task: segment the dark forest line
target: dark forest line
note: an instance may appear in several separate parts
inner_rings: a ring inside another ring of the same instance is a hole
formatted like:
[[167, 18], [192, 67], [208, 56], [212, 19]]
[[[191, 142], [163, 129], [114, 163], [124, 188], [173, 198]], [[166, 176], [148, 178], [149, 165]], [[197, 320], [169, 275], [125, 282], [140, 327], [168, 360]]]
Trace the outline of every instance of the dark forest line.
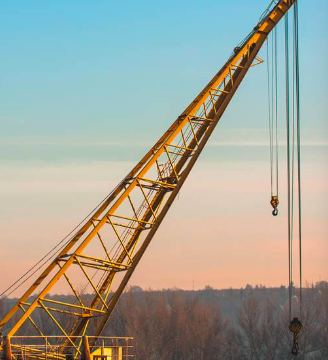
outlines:
[[[203, 290], [193, 291], [170, 289], [155, 291], [150, 289], [144, 290], [137, 286], [130, 287], [123, 295], [103, 334], [110, 336], [133, 336], [136, 359], [144, 360], [283, 360], [295, 358], [290, 354], [292, 346], [292, 335], [288, 329], [289, 320], [288, 303], [288, 290], [283, 286], [278, 288], [254, 287], [248, 285], [243, 289], [216, 290], [208, 286]], [[302, 360], [308, 359], [321, 360], [328, 360], [328, 282], [321, 282], [303, 289], [303, 312], [302, 316], [303, 328], [300, 337], [301, 354], [297, 359]], [[48, 335], [57, 335], [57, 330], [48, 318], [39, 310], [37, 321]], [[9, 299], [0, 301], [0, 316], [11, 307], [15, 299]], [[298, 310], [298, 289], [293, 289], [293, 307]], [[27, 324], [21, 331], [33, 334], [33, 329]], [[66, 295], [55, 295], [51, 298], [65, 301]], [[83, 295], [86, 302], [91, 299], [91, 295]], [[98, 319], [94, 319], [95, 326]]]

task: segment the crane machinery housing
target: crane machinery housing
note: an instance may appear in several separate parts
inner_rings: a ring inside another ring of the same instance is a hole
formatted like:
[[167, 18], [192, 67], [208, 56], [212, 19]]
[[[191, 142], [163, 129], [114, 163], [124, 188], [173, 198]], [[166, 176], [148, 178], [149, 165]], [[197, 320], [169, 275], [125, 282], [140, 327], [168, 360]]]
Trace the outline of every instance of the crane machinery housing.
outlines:
[[[0, 328], [5, 334], [1, 345], [4, 360], [18, 359], [20, 355], [27, 358], [41, 359], [90, 358], [90, 348], [94, 350], [93, 357], [110, 355], [103, 352], [99, 353], [97, 346], [103, 330], [128, 282], [194, 165], [249, 69], [263, 61], [258, 56], [259, 51], [271, 32], [297, 0], [277, 0], [272, 2], [248, 36], [237, 46], [225, 64], [140, 161], [77, 229], [74, 233], [59, 244], [49, 256], [40, 274], [37, 278], [0, 322]], [[38, 311], [42, 311], [54, 324], [60, 334], [55, 340], [41, 328], [34, 316]], [[85, 278], [94, 293], [92, 299], [87, 301], [77, 290], [76, 277], [70, 274], [77, 270]], [[59, 281], [64, 281], [74, 295], [66, 302], [57, 300], [49, 296], [50, 291], [54, 291]], [[30, 334], [23, 333], [28, 323], [32, 326], [41, 342], [32, 344], [31, 340], [16, 340]], [[117, 359], [127, 359], [129, 355], [123, 354], [121, 349]]]

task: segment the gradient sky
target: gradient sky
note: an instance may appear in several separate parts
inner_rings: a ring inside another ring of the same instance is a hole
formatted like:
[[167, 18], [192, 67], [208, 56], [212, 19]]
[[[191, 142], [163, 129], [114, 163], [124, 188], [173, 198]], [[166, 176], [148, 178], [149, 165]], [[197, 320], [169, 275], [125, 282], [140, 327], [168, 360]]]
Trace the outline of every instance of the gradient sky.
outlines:
[[[124, 2], [91, 0], [25, 1], [0, 1], [0, 275], [0, 293], [74, 227], [121, 179], [193, 99], [224, 63], [233, 49], [255, 25], [268, 1], [259, 0], [222, 2], [218, 1], [132, 1]], [[191, 288], [194, 280], [196, 289], [209, 285], [219, 288], [244, 286], [248, 283], [275, 286], [287, 283], [287, 245], [285, 147], [281, 145], [281, 210], [278, 218], [271, 217], [266, 91], [266, 66], [262, 65], [251, 69], [225, 114], [132, 279], [132, 283], [155, 288], [172, 287]], [[309, 283], [328, 279], [328, 130], [327, 121], [328, 107], [326, 86], [328, 71], [325, 65], [328, 54], [328, 1], [300, 0], [301, 99], [303, 128], [304, 277]], [[281, 143], [285, 141], [284, 116], [280, 118]], [[279, 49], [282, 54], [283, 28], [279, 26]], [[259, 56], [266, 58], [263, 49]], [[284, 111], [281, 101], [281, 116]]]

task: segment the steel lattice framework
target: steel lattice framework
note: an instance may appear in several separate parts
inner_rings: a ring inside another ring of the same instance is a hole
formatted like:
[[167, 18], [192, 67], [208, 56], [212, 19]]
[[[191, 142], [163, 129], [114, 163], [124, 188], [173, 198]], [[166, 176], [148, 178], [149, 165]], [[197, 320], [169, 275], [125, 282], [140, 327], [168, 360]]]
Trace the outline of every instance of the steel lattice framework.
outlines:
[[[181, 114], [151, 149], [114, 190], [76, 233], [0, 323], [0, 330], [16, 314], [14, 325], [10, 328], [8, 335], [13, 337], [26, 321], [31, 322], [41, 337], [45, 335], [32, 317], [36, 309], [42, 309], [56, 326], [65, 339], [62, 344], [62, 352], [68, 346], [74, 346], [77, 356], [80, 352], [80, 345], [73, 338], [86, 334], [91, 319], [98, 318], [95, 336], [99, 336], [104, 327], [135, 269], [195, 163], [247, 72], [253, 66], [263, 61], [256, 56], [270, 33], [296, 0], [284, 0], [278, 2], [260, 21], [247, 38], [235, 49], [233, 54], [222, 68], [187, 108]], [[77, 267], [93, 289], [94, 297], [87, 304], [77, 289], [74, 279], [69, 276], [69, 269]], [[69, 303], [52, 299], [47, 295], [60, 279], [64, 279], [74, 294], [74, 299]], [[72, 321], [62, 323], [59, 314], [69, 315]], [[95, 271], [99, 276], [96, 282], [90, 273]], [[112, 287], [117, 278], [117, 284]]]

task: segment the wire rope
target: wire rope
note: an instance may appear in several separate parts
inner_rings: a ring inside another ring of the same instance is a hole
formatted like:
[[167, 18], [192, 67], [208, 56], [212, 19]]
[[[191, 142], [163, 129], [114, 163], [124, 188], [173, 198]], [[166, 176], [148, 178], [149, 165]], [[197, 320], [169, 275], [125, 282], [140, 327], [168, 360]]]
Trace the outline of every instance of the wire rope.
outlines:
[[[121, 184], [122, 182], [112, 191], [92, 210], [79, 224], [75, 226], [73, 230], [71, 231], [55, 246], [45, 255], [34, 265], [18, 279], [7, 288], [0, 294], [0, 298], [2, 297], [6, 298], [9, 296], [19, 288], [25, 283], [38, 271], [46, 264], [56, 255], [71, 241], [75, 234], [72, 236], [64, 243], [64, 241], [78, 229], [96, 210], [100, 208], [103, 203], [108, 199]], [[14, 287], [14, 289], [8, 293], [7, 292]], [[62, 246], [59, 248], [60, 244]], [[16, 283], [18, 285], [15, 287]], [[37, 265], [42, 264], [39, 266]], [[26, 275], [31, 274], [28, 276]]]
[[286, 113], [287, 147], [287, 207], [288, 209], [287, 213], [288, 219], [288, 259], [289, 287], [289, 318], [291, 321], [291, 283], [292, 279], [291, 274], [292, 268], [291, 253], [292, 255], [291, 242], [291, 184], [290, 153], [290, 110], [289, 106], [290, 102], [289, 90], [290, 86], [289, 83], [289, 40], [288, 33], [289, 29], [288, 18], [288, 12], [285, 16], [285, 60], [286, 82]]
[[278, 54], [277, 33], [277, 25], [274, 30], [274, 45], [275, 67], [275, 118], [275, 143], [276, 163], [275, 162], [276, 169], [276, 192], [277, 198], [279, 195], [279, 153], [278, 132]]
[[[289, 80], [290, 76], [289, 51], [289, 36], [288, 13], [285, 17], [285, 57], [286, 79], [286, 115], [287, 137], [287, 165], [288, 197], [288, 236], [289, 270], [289, 308], [290, 318], [292, 315], [292, 307], [291, 303], [292, 299], [293, 273], [293, 250], [294, 220], [294, 198], [295, 189], [294, 185], [295, 181], [295, 132], [296, 134], [296, 149], [297, 171], [297, 187], [298, 209], [299, 267], [299, 297], [300, 313], [302, 313], [302, 223], [301, 173], [301, 159], [300, 104], [300, 92], [299, 85], [300, 81], [299, 64], [299, 49], [298, 26], [298, 3], [295, 1], [294, 8], [293, 28], [292, 81], [292, 109], [290, 109], [290, 84]], [[289, 121], [292, 116], [292, 123]]]
[[272, 135], [271, 114], [271, 101], [270, 80], [270, 66], [269, 45], [269, 38], [267, 38], [267, 79], [268, 107], [268, 119], [269, 131], [270, 161], [270, 170], [271, 190], [271, 198], [273, 195], [273, 152]]
[[[295, 1], [294, 6], [293, 31], [292, 84], [292, 125], [290, 122], [291, 109], [290, 108], [290, 75], [289, 52], [289, 36], [288, 13], [285, 16], [285, 60], [286, 82], [286, 116], [287, 138], [287, 171], [288, 213], [288, 253], [289, 293], [289, 316], [290, 320], [289, 329], [293, 334], [293, 342], [292, 355], [298, 355], [300, 350], [299, 345], [299, 335], [303, 326], [301, 321], [302, 315], [302, 275], [302, 214], [301, 169], [301, 128], [300, 105], [300, 83], [299, 58], [298, 1]], [[295, 170], [295, 135], [296, 137], [297, 180], [298, 215], [298, 223], [299, 277], [299, 314], [297, 318], [296, 311], [292, 306], [293, 290], [293, 254], [294, 246], [293, 242], [294, 230], [294, 193], [296, 193], [294, 186], [295, 178], [294, 174]], [[290, 153], [292, 145], [292, 155]]]
[[278, 56], [278, 50], [277, 29], [275, 28], [271, 35], [267, 39], [267, 80], [268, 114], [269, 135], [270, 141], [270, 170], [271, 192], [271, 199], [270, 203], [273, 208], [272, 214], [276, 216], [278, 215], [279, 195], [279, 152], [278, 129]]
[[298, 231], [299, 239], [299, 267], [300, 305], [300, 314], [302, 314], [302, 278], [303, 274], [302, 263], [302, 205], [301, 182], [301, 144], [300, 103], [300, 87], [299, 56], [299, 39], [298, 16], [298, 1], [296, 1], [294, 5], [294, 36], [295, 58], [295, 99], [296, 110], [295, 114], [297, 135], [297, 174], [298, 196], [298, 223], [299, 233]]

